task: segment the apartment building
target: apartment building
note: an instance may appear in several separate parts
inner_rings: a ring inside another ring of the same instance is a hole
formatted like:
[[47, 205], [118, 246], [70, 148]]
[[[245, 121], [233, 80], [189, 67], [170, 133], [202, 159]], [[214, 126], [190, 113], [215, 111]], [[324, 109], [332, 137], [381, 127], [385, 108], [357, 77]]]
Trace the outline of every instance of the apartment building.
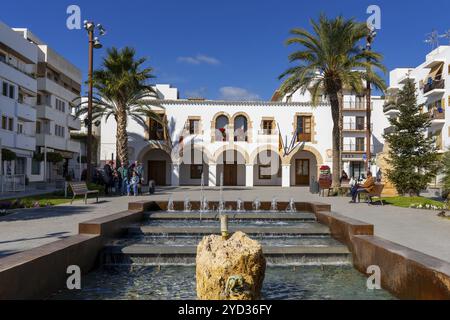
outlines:
[[79, 69], [56, 52], [27, 29], [13, 29], [22, 35], [26, 39], [37, 46], [38, 50], [38, 62], [36, 67], [37, 85], [37, 95], [36, 108], [37, 112], [36, 129], [36, 142], [37, 152], [42, 154], [45, 150], [48, 152], [55, 152], [61, 154], [65, 160], [61, 163], [55, 164], [48, 163], [46, 169], [41, 171], [42, 176], [45, 173], [50, 180], [73, 173], [69, 173], [69, 162], [75, 155], [80, 153], [80, 143], [70, 138], [70, 130], [81, 130], [81, 121], [73, 115], [73, 106], [80, 97], [82, 76]]
[[403, 86], [408, 78], [415, 81], [417, 94], [418, 103], [424, 105], [423, 112], [428, 113], [431, 120], [431, 126], [426, 134], [435, 137], [437, 150], [443, 153], [450, 145], [450, 118], [447, 114], [446, 110], [450, 103], [450, 88], [449, 84], [450, 68], [450, 46], [440, 46], [425, 56], [425, 61], [420, 65], [414, 68], [401, 68], [395, 69], [390, 72], [390, 83], [387, 92], [388, 98], [384, 107], [385, 116], [392, 117], [396, 117], [398, 114], [394, 104], [396, 94]]
[[[312, 106], [307, 92], [303, 94], [298, 92], [289, 97], [278, 98], [276, 94], [272, 101], [219, 101], [196, 99], [178, 99], [178, 90], [167, 85], [155, 85], [162, 106], [153, 108], [167, 123], [167, 129], [153, 121], [149, 121], [147, 132], [137, 123], [130, 119], [127, 128], [129, 136], [129, 158], [144, 164], [146, 180], [155, 180], [157, 185], [197, 185], [216, 186], [222, 184], [226, 186], [308, 186], [318, 179], [321, 165], [332, 166], [332, 123], [330, 107], [325, 100], [317, 106]], [[345, 168], [349, 174], [357, 176], [364, 170], [365, 138], [365, 99], [349, 95], [345, 99], [345, 123], [344, 148]], [[102, 121], [101, 158], [105, 162], [115, 157], [116, 147], [115, 135], [116, 124], [111, 118], [108, 122]], [[387, 122], [383, 112], [384, 101], [378, 97], [373, 97], [373, 118], [375, 122], [372, 142], [376, 150], [381, 150], [383, 146], [382, 134]]]
[[[426, 55], [424, 62], [417, 67], [393, 69], [390, 73], [390, 82], [387, 91], [387, 97], [384, 109], [385, 115], [389, 118], [393, 118], [398, 116], [399, 112], [395, 107], [396, 94], [404, 85], [409, 78], [415, 81], [418, 103], [425, 105], [421, 112], [428, 113], [431, 120], [431, 125], [426, 134], [431, 137], [435, 137], [435, 145], [438, 152], [443, 153], [450, 147], [450, 117], [447, 110], [450, 103], [450, 46], [440, 46]], [[389, 132], [391, 129], [388, 125], [385, 132]], [[438, 185], [439, 177], [435, 181]]]
[[1, 118], [0, 129], [1, 148], [12, 151], [17, 158], [13, 161], [2, 161], [1, 168], [1, 175], [27, 175], [31, 178], [32, 168], [32, 162], [33, 154], [36, 148], [35, 133], [36, 111], [35, 107], [37, 95], [37, 81], [35, 72], [38, 61], [38, 48], [21, 37], [6, 25], [0, 22], [0, 116]]
[[[53, 180], [69, 174], [68, 169], [70, 159], [74, 158], [80, 151], [80, 143], [70, 138], [70, 130], [80, 130], [81, 126], [80, 120], [73, 116], [72, 104], [74, 100], [80, 97], [81, 87], [81, 71], [43, 42], [27, 29], [11, 28], [0, 22], [0, 76], [1, 88], [0, 105], [1, 121], [0, 136], [3, 146], [16, 154], [16, 161], [3, 161], [3, 175], [25, 175], [31, 182], [38, 181], [48, 180]], [[63, 162], [53, 164], [49, 161], [45, 165], [41, 158], [34, 156], [46, 153], [58, 153], [64, 158]]]

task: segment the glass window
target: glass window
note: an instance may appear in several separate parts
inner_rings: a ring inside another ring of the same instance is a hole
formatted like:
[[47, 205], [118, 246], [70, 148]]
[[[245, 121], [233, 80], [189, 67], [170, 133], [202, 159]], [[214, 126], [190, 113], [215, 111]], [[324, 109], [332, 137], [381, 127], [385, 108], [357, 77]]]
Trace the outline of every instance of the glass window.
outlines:
[[201, 179], [201, 177], [203, 170], [203, 165], [190, 164], [190, 173], [191, 179]]
[[2, 129], [7, 130], [7, 126], [8, 118], [6, 116], [2, 116]]
[[11, 85], [9, 87], [9, 96], [11, 99], [15, 99], [15, 86]]
[[2, 93], [4, 96], [8, 96], [8, 83], [4, 82], [3, 81], [2, 89]]
[[199, 132], [199, 123], [200, 121], [196, 119], [190, 119], [189, 122], [189, 130], [190, 134], [198, 134]]
[[31, 174], [34, 175], [40, 175], [41, 167], [41, 162], [37, 161], [33, 159], [32, 162]]
[[269, 165], [260, 165], [258, 166], [259, 170], [258, 177], [260, 180], [269, 180], [272, 178], [271, 171], [271, 166]]
[[273, 121], [271, 120], [263, 120], [263, 130], [264, 134], [272, 134], [273, 125]]
[[310, 116], [298, 116], [297, 119], [297, 129], [298, 141], [301, 142], [309, 142], [311, 141], [312, 123], [312, 117]]
[[26, 158], [22, 157], [17, 157], [15, 161], [15, 174], [25, 174], [26, 162]]
[[14, 131], [14, 120], [13, 118], [9, 118], [8, 121], [8, 130], [13, 131]]

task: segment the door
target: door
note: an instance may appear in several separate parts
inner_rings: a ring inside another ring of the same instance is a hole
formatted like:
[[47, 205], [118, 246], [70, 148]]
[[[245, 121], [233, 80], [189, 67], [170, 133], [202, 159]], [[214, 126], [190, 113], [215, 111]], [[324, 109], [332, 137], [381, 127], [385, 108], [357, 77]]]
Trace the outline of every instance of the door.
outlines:
[[148, 181], [153, 180], [154, 180], [156, 185], [159, 186], [165, 186], [166, 184], [166, 161], [148, 161]]
[[224, 164], [224, 186], [237, 186], [237, 164]]
[[309, 176], [310, 168], [310, 161], [307, 159], [297, 159], [296, 162], [296, 185], [301, 186], [305, 186], [309, 185], [310, 175]]

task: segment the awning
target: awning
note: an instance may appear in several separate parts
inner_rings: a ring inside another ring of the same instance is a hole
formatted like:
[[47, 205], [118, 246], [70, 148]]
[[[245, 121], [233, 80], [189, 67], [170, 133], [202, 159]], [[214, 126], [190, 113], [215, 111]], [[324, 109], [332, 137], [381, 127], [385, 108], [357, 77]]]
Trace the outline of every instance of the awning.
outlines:
[[438, 64], [437, 64], [431, 68], [431, 70], [425, 81], [426, 84], [428, 80], [430, 78], [434, 80], [438, 78], [439, 80], [442, 76], [443, 69], [444, 63], [442, 62]]

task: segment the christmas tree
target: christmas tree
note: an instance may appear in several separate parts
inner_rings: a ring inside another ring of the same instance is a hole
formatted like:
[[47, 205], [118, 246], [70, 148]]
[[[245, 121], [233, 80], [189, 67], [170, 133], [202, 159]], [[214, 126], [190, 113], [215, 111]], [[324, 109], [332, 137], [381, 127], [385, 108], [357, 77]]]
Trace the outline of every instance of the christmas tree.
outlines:
[[390, 147], [388, 163], [392, 166], [387, 171], [387, 177], [395, 186], [399, 194], [419, 195], [421, 191], [423, 191], [436, 175], [439, 167], [439, 157], [436, 151], [435, 144], [435, 138], [428, 135], [427, 133], [431, 123], [431, 119], [428, 113], [422, 112], [424, 105], [418, 105], [415, 84], [413, 80], [409, 79], [401, 91], [399, 91], [396, 104], [396, 108], [399, 112], [398, 117], [389, 120], [392, 127], [391, 132], [383, 136]]

